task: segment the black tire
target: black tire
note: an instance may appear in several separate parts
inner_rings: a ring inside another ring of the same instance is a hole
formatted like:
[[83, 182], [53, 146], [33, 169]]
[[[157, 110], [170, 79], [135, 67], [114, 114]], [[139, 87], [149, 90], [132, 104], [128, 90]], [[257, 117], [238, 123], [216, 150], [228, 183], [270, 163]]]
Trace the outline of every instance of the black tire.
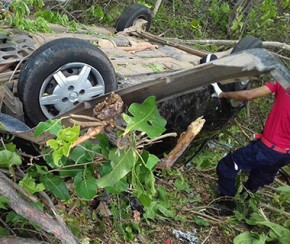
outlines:
[[127, 28], [132, 26], [133, 25], [135, 20], [139, 19], [143, 19], [147, 21], [146, 30], [147, 32], [150, 28], [152, 19], [152, 15], [150, 10], [144, 5], [140, 4], [134, 4], [126, 8], [118, 19], [116, 25], [116, 32], [118, 32], [122, 31]]
[[[263, 46], [262, 41], [258, 38], [251, 36], [247, 36], [243, 38], [234, 46], [234, 47], [231, 53], [233, 54], [236, 53], [249, 49], [256, 48], [262, 48]], [[247, 81], [240, 80], [234, 83], [234, 91], [238, 91], [247, 89], [249, 84], [249, 82]]]
[[234, 46], [234, 47], [231, 53], [235, 53], [243, 51], [248, 49], [257, 48], [262, 48], [263, 46], [262, 41], [258, 38], [251, 36], [247, 36], [243, 38]]
[[[69, 93], [73, 93], [73, 97], [70, 99], [68, 104], [63, 106], [67, 108], [70, 106], [76, 106], [78, 103], [91, 96], [98, 96], [95, 90], [99, 89], [100, 95], [117, 89], [117, 83], [114, 68], [107, 56], [97, 47], [83, 40], [75, 38], [62, 38], [46, 43], [34, 52], [29, 58], [20, 72], [17, 89], [19, 97], [23, 104], [25, 114], [31, 124], [36, 125], [40, 122], [56, 116], [60, 115], [62, 110], [58, 111], [56, 107], [61, 105], [57, 102], [50, 104], [41, 103], [41, 99], [49, 98], [46, 96], [55, 95], [56, 87], [62, 96], [64, 92]], [[57, 73], [63, 75], [60, 79], [60, 85], [57, 81]], [[70, 83], [67, 83], [69, 79], [62, 79], [70, 77]], [[73, 86], [68, 87], [73, 81]], [[79, 88], [82, 90], [73, 90]], [[68, 95], [68, 99], [72, 95]], [[84, 83], [85, 88], [82, 87]]]

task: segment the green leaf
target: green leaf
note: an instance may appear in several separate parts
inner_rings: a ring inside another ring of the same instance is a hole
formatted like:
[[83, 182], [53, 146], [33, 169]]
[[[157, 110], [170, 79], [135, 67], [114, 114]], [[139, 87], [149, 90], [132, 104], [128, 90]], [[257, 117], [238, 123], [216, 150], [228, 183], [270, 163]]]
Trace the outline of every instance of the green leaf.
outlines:
[[64, 182], [59, 176], [56, 176], [51, 174], [47, 174], [40, 177], [40, 181], [43, 183], [46, 188], [54, 194], [54, 196], [62, 200], [66, 200], [65, 201], [70, 199], [69, 193], [65, 183]]
[[158, 196], [158, 198], [162, 201], [164, 201], [162, 202], [168, 201], [168, 194], [165, 188], [160, 186], [157, 188]]
[[128, 110], [132, 116], [124, 114], [122, 115], [127, 124], [124, 134], [128, 133], [135, 130], [144, 132], [151, 138], [159, 136], [165, 131], [166, 120], [161, 117], [158, 110], [156, 104], [156, 100], [154, 96], [149, 96], [142, 104], [132, 103]]
[[6, 206], [7, 205], [8, 205], [10, 201], [8, 201], [10, 200], [5, 197], [1, 195], [0, 196], [0, 209], [7, 209]]
[[196, 216], [194, 216], [194, 220], [197, 225], [202, 226], [209, 226], [209, 223], [203, 219], [200, 218]]
[[263, 234], [255, 233], [256, 232], [251, 232], [247, 231], [247, 232], [242, 233], [235, 237], [233, 241], [234, 244], [264, 244], [266, 241], [267, 237]]
[[149, 207], [149, 209], [152, 203], [152, 199], [147, 195], [149, 194], [145, 194], [143, 193], [139, 195], [138, 198], [139, 202], [145, 207]]
[[173, 218], [175, 216], [175, 212], [173, 210], [166, 207], [161, 203], [158, 203], [158, 210], [166, 217]]
[[7, 149], [7, 150], [12, 152], [16, 152], [16, 145], [14, 143], [10, 142], [10, 143], [5, 144], [5, 149]]
[[24, 224], [29, 222], [25, 219], [25, 218], [18, 214], [12, 211], [10, 212], [6, 215], [5, 221], [8, 223], [20, 223]]
[[59, 167], [60, 165], [60, 161], [63, 156], [68, 157], [70, 152], [70, 146], [79, 138], [80, 130], [80, 126], [72, 126], [74, 127], [69, 127], [61, 130], [57, 133], [57, 137], [58, 138], [49, 140], [45, 143], [54, 150], [52, 154], [53, 161], [55, 165]]
[[105, 14], [104, 13], [101, 7], [100, 6], [94, 7], [94, 5], [91, 9], [91, 12], [94, 17], [98, 17], [101, 21], [103, 19]]
[[76, 141], [79, 137], [80, 131], [80, 126], [72, 126], [74, 127], [70, 127], [60, 130], [57, 135], [57, 139], [62, 141], [67, 142], [71, 144]]
[[131, 149], [124, 149], [120, 150], [116, 149], [112, 149], [109, 154], [109, 158], [111, 161], [112, 171], [108, 174], [97, 180], [97, 184], [99, 188], [104, 188], [110, 186], [112, 186], [129, 173], [133, 167], [136, 161], [136, 153]]
[[105, 158], [109, 158], [108, 157], [110, 150], [111, 149], [109, 140], [107, 136], [103, 134], [100, 134], [96, 136], [96, 140], [97, 138], [99, 142], [98, 144], [101, 150], [100, 152]]
[[153, 172], [149, 170], [147, 170], [147, 175], [146, 173], [147, 177], [145, 178], [145, 182], [146, 190], [147, 194], [148, 194], [153, 197], [156, 193], [157, 192], [155, 188], [155, 178]]
[[191, 188], [189, 184], [187, 183], [182, 175], [179, 175], [181, 176], [174, 181], [174, 186], [177, 190], [182, 191], [187, 191], [185, 192], [189, 193], [191, 192]]
[[268, 221], [261, 221], [263, 222], [258, 222], [257, 224], [269, 227], [271, 230], [269, 234], [272, 239], [275, 240], [275, 239], [279, 240], [279, 243], [284, 244], [285, 242], [285, 244], [289, 243], [290, 235], [290, 230], [278, 224]]
[[17, 153], [9, 151], [10, 150], [3, 150], [1, 151], [0, 152], [0, 168], [9, 168], [14, 165], [21, 165], [22, 161], [20, 156]]
[[10, 236], [9, 235], [10, 233], [8, 232], [10, 231], [5, 228], [0, 227], [0, 237]]
[[20, 186], [24, 189], [31, 194], [35, 194], [34, 193], [43, 191], [45, 188], [45, 187], [42, 183], [40, 184], [36, 184], [35, 179], [27, 175], [25, 175], [25, 176], [19, 183]]
[[56, 167], [60, 167], [61, 166], [60, 162], [62, 157], [63, 157], [63, 152], [62, 148], [60, 148], [56, 149], [54, 152], [53, 150], [52, 156], [53, 162]]
[[145, 211], [144, 216], [144, 218], [153, 219], [155, 218], [157, 210], [158, 210], [158, 202], [156, 201], [152, 201], [149, 207], [146, 207], [144, 206]]
[[114, 186], [110, 187], [107, 187], [105, 188], [107, 192], [114, 194], [119, 194], [127, 190], [129, 186], [128, 181], [127, 183], [126, 177], [117, 182]]
[[239, 24], [235, 19], [232, 23], [231, 30], [233, 30], [234, 31], [238, 29], [239, 25]]
[[87, 163], [88, 162], [86, 156], [86, 150], [84, 148], [80, 147], [77, 147], [73, 149], [70, 154], [70, 159], [71, 159], [77, 164]]
[[46, 142], [47, 146], [48, 146], [52, 149], [57, 150], [59, 148], [59, 144], [57, 140], [55, 139], [51, 139]]
[[48, 168], [46, 166], [36, 165], [38, 164], [35, 165], [37, 173], [43, 175], [43, 174], [47, 174], [48, 172]]
[[277, 188], [277, 189], [279, 193], [279, 198], [281, 202], [283, 202], [290, 201], [290, 186], [286, 185], [282, 186], [281, 186]]
[[223, 3], [221, 7], [221, 11], [224, 13], [228, 13], [230, 10], [230, 8], [228, 4], [227, 3]]
[[150, 170], [152, 170], [160, 160], [158, 157], [152, 154], [149, 154], [148, 157], [147, 161], [145, 166]]
[[52, 134], [55, 135], [62, 129], [63, 129], [63, 126], [61, 124], [59, 119], [57, 120], [49, 120], [44, 122], [40, 122], [36, 128], [35, 131], [34, 135], [37, 136], [38, 136], [48, 131]]
[[99, 172], [100, 176], [105, 176], [105, 175], [110, 173], [112, 171], [112, 167], [110, 163], [111, 162], [107, 162], [105, 163], [100, 167]]
[[246, 219], [246, 223], [252, 225], [257, 225], [258, 222], [264, 221], [264, 218], [260, 215], [259, 214], [254, 212], [250, 217], [249, 219]]
[[96, 180], [93, 176], [91, 171], [87, 170], [84, 171], [86, 172], [79, 172], [76, 176], [74, 180], [74, 186], [77, 194], [81, 197], [87, 200], [93, 199], [96, 195], [97, 191], [97, 185]]

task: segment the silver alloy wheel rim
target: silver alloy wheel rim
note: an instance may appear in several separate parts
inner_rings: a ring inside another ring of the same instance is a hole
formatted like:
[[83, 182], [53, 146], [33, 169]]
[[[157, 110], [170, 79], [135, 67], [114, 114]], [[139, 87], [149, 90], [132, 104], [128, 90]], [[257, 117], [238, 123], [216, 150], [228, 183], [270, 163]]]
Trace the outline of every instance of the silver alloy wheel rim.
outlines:
[[48, 119], [50, 119], [69, 111], [80, 103], [101, 95], [105, 94], [105, 84], [102, 76], [96, 69], [89, 65], [84, 63], [74, 62], [76, 63], [68, 63], [64, 65], [45, 79], [41, 87], [39, 95], [39, 102], [41, 110]]

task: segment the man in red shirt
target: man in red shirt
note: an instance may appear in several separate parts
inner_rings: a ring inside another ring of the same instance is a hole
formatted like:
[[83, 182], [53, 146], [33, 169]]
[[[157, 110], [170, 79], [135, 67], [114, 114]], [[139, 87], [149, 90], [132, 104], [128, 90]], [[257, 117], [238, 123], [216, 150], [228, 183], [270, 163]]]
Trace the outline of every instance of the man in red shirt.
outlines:
[[272, 183], [276, 175], [280, 168], [290, 163], [290, 89], [285, 90], [279, 83], [278, 81], [268, 82], [264, 85], [255, 89], [230, 92], [223, 92], [217, 84], [217, 83], [212, 84], [216, 93], [219, 98], [225, 98], [243, 101], [250, 100], [268, 95], [275, 92], [275, 102], [269, 115], [266, 122], [263, 133], [260, 139], [251, 142], [246, 146], [239, 149], [229, 154], [219, 161], [217, 168], [218, 182], [220, 194], [223, 196], [235, 196], [237, 190], [236, 185], [236, 176], [241, 171], [248, 172], [249, 176], [248, 180], [245, 184], [245, 187], [252, 192], [256, 192], [259, 187]]

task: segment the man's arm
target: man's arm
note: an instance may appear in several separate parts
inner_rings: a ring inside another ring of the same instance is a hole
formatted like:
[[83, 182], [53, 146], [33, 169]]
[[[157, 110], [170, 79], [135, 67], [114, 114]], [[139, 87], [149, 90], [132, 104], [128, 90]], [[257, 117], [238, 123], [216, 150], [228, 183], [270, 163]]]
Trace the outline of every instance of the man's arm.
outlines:
[[266, 86], [265, 85], [263, 86], [249, 90], [236, 91], [232, 92], [221, 92], [219, 95], [220, 98], [225, 98], [234, 99], [239, 101], [243, 101], [250, 100], [261, 97], [271, 94], [271, 90]]

